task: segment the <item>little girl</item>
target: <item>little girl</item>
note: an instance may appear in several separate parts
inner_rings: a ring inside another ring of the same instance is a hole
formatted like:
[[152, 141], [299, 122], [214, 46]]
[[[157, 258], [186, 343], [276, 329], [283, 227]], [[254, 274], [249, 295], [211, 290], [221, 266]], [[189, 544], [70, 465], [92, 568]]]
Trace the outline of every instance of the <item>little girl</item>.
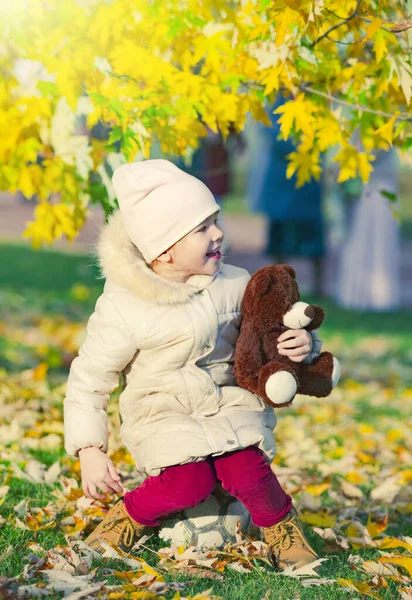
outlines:
[[[120, 497], [86, 541], [94, 549], [102, 552], [101, 540], [107, 540], [127, 551], [148, 527], [157, 527], [166, 516], [201, 503], [211, 495], [218, 479], [226, 491], [240, 500], [250, 512], [253, 523], [261, 529], [279, 567], [316, 560], [316, 555], [306, 540], [291, 499], [282, 489], [270, 466], [275, 453], [274, 428], [277, 422], [273, 410], [254, 394], [237, 386], [233, 371], [234, 350], [240, 327], [242, 299], [249, 277], [246, 270], [222, 263], [221, 249], [223, 234], [218, 224], [219, 208], [209, 188], [165, 159], [152, 159], [120, 166], [114, 173], [113, 182], [120, 209], [103, 228], [98, 245], [98, 258], [107, 283], [87, 324], [87, 336], [71, 366], [64, 403], [65, 449], [69, 454], [80, 458], [83, 489], [87, 497], [103, 498], [102, 493], [122, 492], [119, 475], [107, 454], [108, 444], [107, 406], [110, 394], [119, 384], [119, 372], [125, 376], [125, 387], [119, 399], [121, 437], [145, 479], [142, 485]], [[279, 337], [279, 352], [298, 362], [311, 362], [312, 338], [306, 330], [289, 330]]]

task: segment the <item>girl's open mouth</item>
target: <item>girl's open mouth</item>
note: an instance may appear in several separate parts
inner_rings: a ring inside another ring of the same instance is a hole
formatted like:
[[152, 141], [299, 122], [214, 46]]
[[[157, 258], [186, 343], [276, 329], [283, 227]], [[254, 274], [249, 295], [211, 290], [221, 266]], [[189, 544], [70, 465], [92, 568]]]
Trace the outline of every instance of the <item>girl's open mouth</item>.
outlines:
[[221, 258], [221, 254], [220, 250], [216, 250], [210, 253], [207, 253], [208, 258], [219, 259]]

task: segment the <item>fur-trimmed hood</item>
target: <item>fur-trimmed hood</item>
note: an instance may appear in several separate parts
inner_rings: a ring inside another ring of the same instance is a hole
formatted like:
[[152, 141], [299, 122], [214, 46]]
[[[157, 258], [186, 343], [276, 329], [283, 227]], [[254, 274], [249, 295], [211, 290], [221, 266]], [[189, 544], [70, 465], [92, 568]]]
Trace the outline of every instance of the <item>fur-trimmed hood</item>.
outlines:
[[120, 287], [125, 289], [145, 302], [162, 305], [172, 305], [184, 303], [212, 283], [215, 276], [203, 275], [194, 275], [186, 282], [180, 282], [167, 279], [158, 275], [148, 266], [139, 250], [132, 242], [124, 226], [121, 214], [118, 210], [102, 228], [97, 242], [94, 248], [95, 256], [100, 268], [100, 278], [104, 278]]

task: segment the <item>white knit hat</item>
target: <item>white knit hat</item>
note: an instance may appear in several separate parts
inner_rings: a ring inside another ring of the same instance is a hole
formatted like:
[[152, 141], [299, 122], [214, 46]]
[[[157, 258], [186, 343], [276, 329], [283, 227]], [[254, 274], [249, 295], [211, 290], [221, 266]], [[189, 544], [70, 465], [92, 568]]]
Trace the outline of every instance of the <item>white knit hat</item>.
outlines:
[[221, 210], [210, 190], [199, 180], [180, 169], [170, 161], [163, 159], [151, 159], [125, 164], [115, 170], [112, 179], [124, 225], [131, 239], [141, 252], [145, 260], [149, 263], [214, 213]]

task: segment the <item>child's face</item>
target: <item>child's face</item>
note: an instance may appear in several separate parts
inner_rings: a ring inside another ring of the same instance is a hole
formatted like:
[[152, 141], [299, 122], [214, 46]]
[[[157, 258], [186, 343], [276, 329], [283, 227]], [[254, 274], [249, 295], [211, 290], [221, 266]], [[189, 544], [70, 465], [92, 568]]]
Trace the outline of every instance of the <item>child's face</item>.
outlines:
[[220, 249], [224, 236], [223, 232], [218, 225], [218, 214], [216, 213], [209, 217], [202, 223], [180, 240], [171, 248], [158, 257], [159, 262], [168, 267], [168, 271], [173, 270], [177, 276], [178, 273], [184, 281], [194, 274], [200, 274], [213, 275], [219, 270], [221, 256]]

